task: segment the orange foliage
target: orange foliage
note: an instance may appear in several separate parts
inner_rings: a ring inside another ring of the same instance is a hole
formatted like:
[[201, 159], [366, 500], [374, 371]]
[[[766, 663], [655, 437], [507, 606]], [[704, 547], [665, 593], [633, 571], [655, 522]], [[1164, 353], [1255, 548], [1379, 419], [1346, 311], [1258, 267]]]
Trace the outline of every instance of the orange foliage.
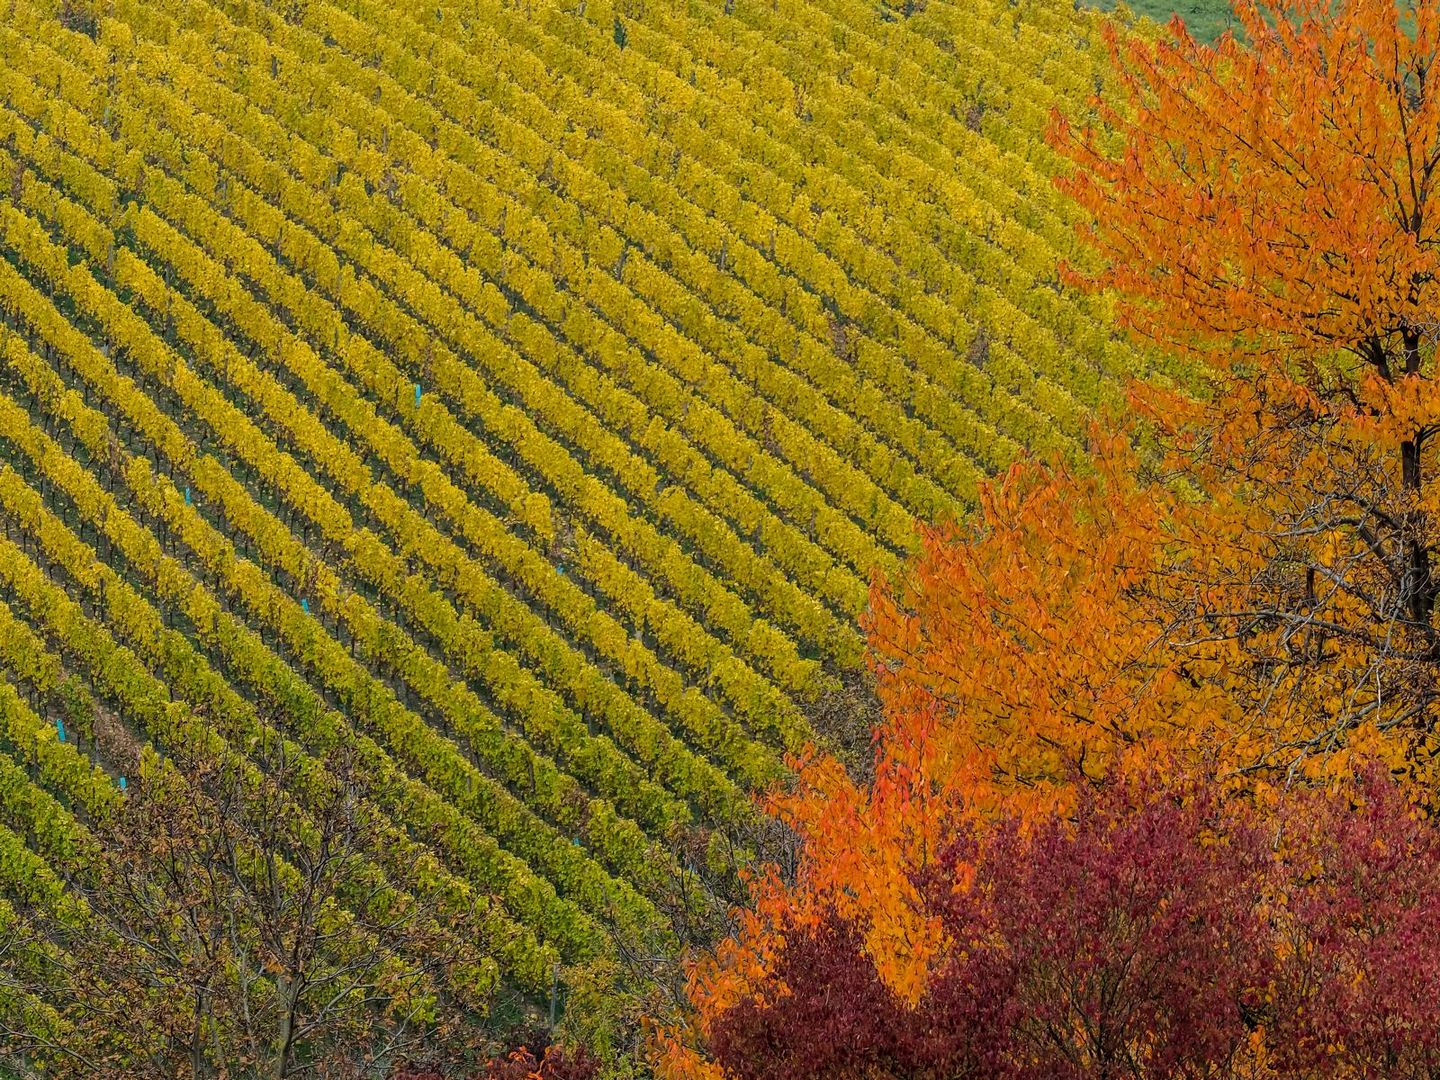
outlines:
[[[1189, 39], [1177, 19], [1168, 42], [1122, 41], [1108, 30], [1120, 99], [1096, 104], [1097, 125], [1078, 131], [1056, 114], [1050, 139], [1076, 168], [1059, 183], [1092, 216], [1080, 231], [1103, 261], [1096, 273], [1067, 272], [1070, 282], [1118, 292], [1120, 323], [1140, 335], [1206, 359], [1225, 394], [1239, 393], [1245, 401], [1219, 400], [1207, 429], [1241, 455], [1210, 459], [1230, 473], [1211, 486], [1277, 514], [1285, 537], [1324, 500], [1341, 494], [1345, 505], [1318, 527], [1389, 572], [1372, 580], [1364, 603], [1384, 621], [1395, 620], [1418, 651], [1440, 658], [1433, 618], [1440, 582], [1431, 565], [1440, 496], [1430, 478], [1440, 405], [1433, 378], [1433, 344], [1440, 331], [1440, 241], [1435, 189], [1440, 161], [1440, 4], [1389, 0], [1247, 0], [1236, 8], [1248, 42], [1226, 35], [1213, 49]], [[1326, 551], [1319, 576], [1348, 556]], [[1263, 443], [1263, 460], [1248, 457], [1248, 439]]]
[[1057, 114], [1052, 140], [1079, 168], [1060, 185], [1092, 215], [1083, 232], [1106, 262], [1104, 270], [1078, 279], [1119, 292], [1122, 323], [1169, 346], [1195, 350], [1222, 364], [1236, 355], [1392, 345], [1405, 328], [1440, 317], [1434, 169], [1440, 160], [1440, 88], [1433, 75], [1440, 46], [1440, 10], [1433, 2], [1399, 4], [1394, 0], [1287, 0], [1263, 5], [1243, 0], [1234, 5], [1245, 41], [1226, 35], [1212, 48], [1190, 39], [1176, 19], [1170, 41], [1120, 40], [1113, 25], [1106, 30], [1119, 80], [1120, 100], [1096, 103], [1101, 128], [1076, 132]]
[[1167, 42], [1123, 41], [1109, 30], [1119, 99], [1095, 104], [1098, 125], [1078, 131], [1057, 115], [1051, 141], [1076, 167], [1059, 184], [1091, 214], [1081, 231], [1103, 262], [1099, 271], [1066, 275], [1086, 287], [1116, 289], [1122, 325], [1168, 347], [1189, 351], [1207, 361], [1217, 393], [1203, 406], [1152, 390], [1148, 401], [1192, 487], [1208, 496], [1226, 525], [1219, 535], [1192, 529], [1191, 551], [1169, 569], [1160, 600], [1195, 655], [1230, 666], [1228, 691], [1268, 718], [1251, 756], [1272, 761], [1333, 750], [1363, 726], [1421, 731], [1435, 727], [1440, 636], [1435, 617], [1440, 581], [1435, 568], [1440, 499], [1433, 437], [1440, 428], [1432, 346], [1440, 331], [1440, 240], [1435, 189], [1440, 160], [1440, 5], [1389, 0], [1247, 0], [1236, 8], [1247, 42], [1226, 35], [1213, 49], [1190, 40], [1177, 20]]

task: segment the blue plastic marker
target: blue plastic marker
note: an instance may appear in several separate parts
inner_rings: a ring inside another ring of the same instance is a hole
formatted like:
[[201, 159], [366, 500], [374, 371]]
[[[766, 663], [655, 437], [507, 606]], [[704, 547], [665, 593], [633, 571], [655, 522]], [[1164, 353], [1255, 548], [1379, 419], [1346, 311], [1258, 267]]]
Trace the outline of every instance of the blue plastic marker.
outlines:
[[417, 382], [414, 386], [414, 391], [415, 405], [417, 408], [420, 406], [422, 393], [421, 384]]
[[184, 496], [186, 506], [192, 505], [192, 501], [190, 488], [187, 485], [184, 490]]
[[302, 609], [307, 615], [309, 612], [308, 599], [302, 598]]
[[119, 787], [122, 792], [126, 790], [127, 785], [126, 778], [123, 774], [119, 778]]
[[565, 575], [565, 569], [563, 565], [557, 565], [556, 569], [558, 574]]
[[56, 724], [59, 741], [64, 742], [66, 738], [63, 718], [57, 718]]

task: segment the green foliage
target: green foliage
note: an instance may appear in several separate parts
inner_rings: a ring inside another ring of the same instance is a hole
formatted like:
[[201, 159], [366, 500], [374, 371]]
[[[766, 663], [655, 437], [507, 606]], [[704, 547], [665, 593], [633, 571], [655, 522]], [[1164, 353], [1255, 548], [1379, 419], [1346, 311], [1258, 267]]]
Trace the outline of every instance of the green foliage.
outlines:
[[621, 1080], [640, 1075], [636, 1070], [640, 1055], [643, 1017], [655, 1015], [657, 1002], [646, 997], [654, 990], [616, 959], [606, 958], [585, 965], [568, 968], [562, 974], [565, 1009], [562, 1022], [557, 1033], [559, 1040], [584, 1046], [599, 1056], [604, 1066], [603, 1076]]

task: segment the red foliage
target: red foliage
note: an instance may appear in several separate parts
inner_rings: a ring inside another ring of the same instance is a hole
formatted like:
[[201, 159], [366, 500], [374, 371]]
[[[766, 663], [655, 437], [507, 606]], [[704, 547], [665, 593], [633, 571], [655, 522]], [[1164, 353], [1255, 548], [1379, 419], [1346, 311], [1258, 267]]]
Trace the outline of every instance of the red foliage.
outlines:
[[[595, 1080], [600, 1068], [599, 1060], [583, 1048], [568, 1050], [549, 1044], [542, 1031], [523, 1041], [541, 1048], [538, 1054], [522, 1044], [509, 1052], [492, 1058], [477, 1071], [468, 1074], [471, 1080]], [[404, 1066], [391, 1072], [389, 1080], [452, 1080], [466, 1074], [432, 1064]]]
[[913, 1009], [885, 986], [864, 946], [864, 930], [837, 916], [789, 935], [766, 992], [730, 1007], [709, 1027], [708, 1052], [736, 1080], [901, 1076], [917, 1078], [1220, 1077], [1267, 1073], [1274, 1076], [1432, 1076], [1440, 1057], [1440, 923], [1432, 898], [1440, 894], [1440, 831], [1414, 817], [1398, 787], [1378, 772], [1342, 792], [1294, 794], [1270, 812], [1222, 798], [1212, 783], [1165, 789], [1152, 778], [1083, 790], [1074, 813], [967, 827], [915, 881], [926, 910], [944, 926], [946, 950]]
[[[1291, 954], [1279, 970], [1270, 1053], [1282, 1074], [1300, 1076], [1433, 1077], [1440, 1074], [1440, 828], [1411, 814], [1400, 790], [1376, 770], [1357, 790], [1358, 809], [1342, 799], [1309, 796], [1296, 814], [1280, 870], [1282, 880], [1293, 883], [1280, 945]], [[1344, 1061], [1337, 1061], [1333, 1047], [1344, 1047]]]
[[[1258, 912], [1260, 870], [1265, 862], [1265, 840], [1248, 820], [1224, 820], [1217, 792], [1207, 787], [1171, 795], [1147, 778], [1131, 786], [1082, 787], [1073, 824], [1054, 814], [1039, 820], [1030, 836], [1022, 836], [1017, 818], [1003, 819], [983, 840], [972, 830], [927, 871], [922, 887], [930, 909], [939, 913], [950, 941], [983, 943], [952, 955], [929, 994], [950, 1015], [958, 1003], [967, 1019], [985, 1006], [1009, 1037], [990, 1073], [1057, 1078], [1110, 1075], [1142, 1060], [1141, 1076], [1203, 1075], [1207, 1063], [1227, 1062], [1245, 1042], [1267, 969], [1263, 922]], [[974, 887], [956, 892], [951, 886], [957, 865], [975, 865]]]
[[835, 917], [815, 928], [803, 930], [790, 939], [777, 964], [776, 976], [790, 992], [772, 1005], [751, 998], [723, 1014], [711, 1034], [711, 1052], [737, 1080], [756, 1080], [783, 1076], [803, 1080], [820, 1080], [860, 1071], [860, 1065], [900, 1074], [914, 1070], [907, 1036], [912, 1025], [904, 1007], [880, 979], [873, 963], [862, 951], [862, 938], [851, 924]]

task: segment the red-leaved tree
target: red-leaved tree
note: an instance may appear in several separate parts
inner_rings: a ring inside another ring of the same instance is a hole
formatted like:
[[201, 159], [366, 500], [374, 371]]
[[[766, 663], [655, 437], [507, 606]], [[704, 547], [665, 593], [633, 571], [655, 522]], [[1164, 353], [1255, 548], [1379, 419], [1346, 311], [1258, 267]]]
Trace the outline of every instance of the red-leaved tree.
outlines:
[[1400, 786], [1379, 770], [1333, 792], [1291, 792], [1269, 808], [1223, 796], [1214, 782], [1166, 784], [1156, 772], [1081, 790], [1075, 811], [966, 826], [914, 882], [928, 913], [938, 918], [947, 944], [918, 1003], [904, 1003], [879, 979], [860, 927], [834, 914], [787, 937], [766, 990], [726, 1008], [710, 1022], [706, 1046], [710, 1058], [735, 1080], [905, 1077], [913, 1080], [1202, 1077], [1433, 1076], [1440, 1060], [1440, 917], [1440, 831], [1414, 814]]

